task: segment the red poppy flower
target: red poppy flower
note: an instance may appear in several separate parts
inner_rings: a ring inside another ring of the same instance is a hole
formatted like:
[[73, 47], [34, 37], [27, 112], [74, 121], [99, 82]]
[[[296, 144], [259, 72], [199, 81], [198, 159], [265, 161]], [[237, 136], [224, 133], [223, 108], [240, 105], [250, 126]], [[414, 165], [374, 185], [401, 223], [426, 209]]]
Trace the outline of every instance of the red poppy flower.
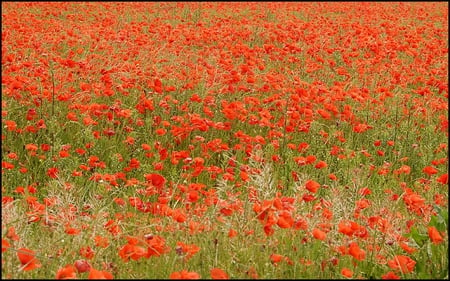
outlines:
[[390, 271], [389, 272], [383, 275], [382, 274], [382, 279], [385, 280], [399, 280], [401, 279], [400, 276], [396, 275], [394, 272]]
[[188, 272], [187, 270], [183, 270], [179, 272], [174, 272], [170, 274], [169, 278], [172, 279], [200, 279], [200, 275], [196, 272]]
[[313, 229], [312, 233], [314, 238], [319, 240], [323, 241], [325, 240], [327, 235], [326, 234], [325, 232], [319, 229], [315, 228], [316, 229]]
[[326, 162], [324, 161], [319, 161], [315, 166], [315, 168], [319, 169], [326, 168], [328, 166]]
[[[19, 241], [20, 239], [20, 238], [17, 234], [14, 227], [12, 225], [10, 228], [9, 226], [6, 236], [7, 237], [12, 240], [15, 241]], [[4, 204], [6, 203], [1, 202]]]
[[109, 241], [108, 238], [101, 236], [98, 235], [94, 237], [95, 245], [98, 247], [105, 248], [109, 245]]
[[341, 271], [342, 276], [346, 277], [347, 278], [351, 278], [353, 276], [353, 272], [349, 269], [347, 268], [343, 268]]
[[329, 179], [334, 181], [337, 180], [337, 176], [334, 174], [332, 173], [328, 175], [328, 177]]
[[315, 162], [317, 158], [315, 157], [317, 156], [311, 155], [307, 155], [305, 161], [306, 159], [306, 164], [311, 164]]
[[319, 188], [320, 188], [320, 184], [312, 180], [308, 180], [305, 184], [306, 189], [311, 192], [314, 193], [316, 193]]
[[431, 176], [432, 175], [437, 173], [438, 171], [437, 169], [431, 166], [426, 166], [422, 171], [426, 174]]
[[53, 167], [51, 169], [50, 167], [47, 171], [47, 175], [52, 178], [57, 178], [57, 175], [59, 170], [57, 168]]
[[76, 260], [74, 264], [75, 267], [78, 273], [82, 273], [85, 272], [90, 271], [91, 267], [91, 265], [85, 260]]
[[356, 242], [352, 242], [350, 245], [349, 250], [349, 254], [353, 256], [355, 259], [360, 260], [364, 260], [366, 256], [366, 252], [360, 248], [358, 244]]
[[129, 261], [130, 258], [134, 260], [137, 260], [141, 258], [146, 256], [147, 252], [145, 248], [137, 245], [134, 243], [129, 241], [129, 242], [122, 247], [119, 251], [119, 255], [123, 260], [125, 262]]
[[73, 265], [69, 264], [62, 268], [57, 271], [55, 279], [75, 279], [77, 278], [75, 270], [75, 268]]
[[113, 275], [110, 273], [106, 271], [95, 270], [92, 266], [89, 272], [88, 279], [113, 279]]
[[414, 269], [416, 262], [410, 258], [406, 256], [402, 255], [398, 255], [393, 258], [393, 259], [388, 261], [388, 264], [390, 268], [401, 271], [403, 274], [412, 272]]
[[146, 237], [146, 244], [148, 245], [147, 250], [146, 258], [148, 258], [151, 256], [159, 256], [170, 251], [170, 248], [166, 246], [165, 241], [166, 240], [162, 237], [157, 235], [150, 235]]
[[17, 126], [17, 123], [15, 121], [11, 120], [4, 120], [5, 126], [6, 127], [8, 131], [12, 131], [16, 130]]
[[270, 257], [271, 262], [274, 264], [276, 264], [280, 262], [281, 261], [282, 261], [283, 256], [279, 254], [271, 254]]
[[412, 253], [416, 251], [418, 250], [415, 248], [410, 247], [410, 246], [403, 242], [400, 242], [399, 244], [403, 250], [404, 250], [408, 253]]
[[228, 237], [231, 238], [232, 238], [238, 235], [238, 232], [236, 230], [232, 229], [230, 229], [228, 233]]
[[221, 279], [229, 279], [229, 277], [227, 273], [221, 269], [219, 268], [214, 268], [210, 270], [210, 272], [211, 278], [216, 280]]
[[152, 173], [153, 174], [148, 174], [144, 175], [145, 179], [149, 182], [155, 187], [158, 189], [162, 188], [164, 184], [166, 181], [166, 179], [162, 176], [161, 175]]
[[362, 133], [368, 130], [374, 128], [371, 126], [366, 124], [360, 123], [356, 125], [353, 128], [353, 132], [360, 133]]
[[35, 257], [35, 252], [31, 250], [25, 248], [21, 248], [17, 250], [17, 255], [20, 261], [23, 266], [23, 270], [28, 271], [37, 268], [41, 267], [41, 263], [40, 265]]
[[430, 226], [429, 228], [428, 226], [428, 234], [431, 240], [434, 244], [438, 244], [442, 242], [443, 242], [443, 238], [439, 232], [434, 226]]
[[176, 246], [177, 252], [178, 252], [185, 255], [185, 259], [186, 261], [188, 260], [198, 252], [200, 251], [200, 247], [194, 244], [186, 244], [182, 242], [178, 241], [177, 244], [177, 248]]
[[7, 250], [10, 246], [10, 244], [7, 240], [2, 238], [2, 253], [6, 251], [7, 251]]
[[281, 228], [289, 228], [293, 226], [295, 221], [294, 220], [291, 215], [288, 211], [281, 211], [279, 214], [277, 222], [277, 225]]
[[442, 184], [448, 184], [448, 173], [444, 173], [446, 174], [443, 174], [436, 179], [436, 181]]

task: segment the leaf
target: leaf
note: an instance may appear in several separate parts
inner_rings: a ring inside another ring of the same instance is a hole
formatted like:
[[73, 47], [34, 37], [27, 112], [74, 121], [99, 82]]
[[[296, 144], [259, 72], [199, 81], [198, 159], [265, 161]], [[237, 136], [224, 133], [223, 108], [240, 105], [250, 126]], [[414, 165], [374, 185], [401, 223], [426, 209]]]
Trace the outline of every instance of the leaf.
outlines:
[[428, 235], [426, 234], [419, 233], [419, 232], [416, 227], [412, 227], [410, 232], [408, 236], [409, 237], [411, 237], [421, 248], [428, 239]]
[[428, 280], [433, 278], [434, 277], [425, 271], [419, 271], [417, 275], [418, 279], [426, 279]]
[[437, 230], [441, 232], [447, 230], [448, 220], [448, 212], [445, 211], [441, 208], [437, 206], [434, 207], [437, 209], [437, 215], [432, 215], [429, 223], [428, 226], [434, 226]]
[[428, 243], [427, 246], [427, 250], [428, 256], [431, 260], [433, 256], [432, 248], [431, 247], [431, 243]]
[[445, 222], [441, 216], [431, 216], [430, 222], [429, 222], [428, 226], [432, 226], [436, 228], [436, 229], [440, 231], [444, 231], [446, 229], [446, 225]]

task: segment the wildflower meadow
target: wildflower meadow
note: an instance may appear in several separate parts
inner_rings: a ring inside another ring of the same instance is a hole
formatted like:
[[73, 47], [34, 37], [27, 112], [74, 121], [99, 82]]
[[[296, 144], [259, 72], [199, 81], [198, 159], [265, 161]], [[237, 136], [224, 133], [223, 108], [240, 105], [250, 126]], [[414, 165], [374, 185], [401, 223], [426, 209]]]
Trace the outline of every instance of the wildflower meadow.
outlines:
[[448, 2], [16, 2], [2, 2], [2, 127], [1, 140], [2, 162], [1, 185], [2, 279], [340, 279], [448, 279]]

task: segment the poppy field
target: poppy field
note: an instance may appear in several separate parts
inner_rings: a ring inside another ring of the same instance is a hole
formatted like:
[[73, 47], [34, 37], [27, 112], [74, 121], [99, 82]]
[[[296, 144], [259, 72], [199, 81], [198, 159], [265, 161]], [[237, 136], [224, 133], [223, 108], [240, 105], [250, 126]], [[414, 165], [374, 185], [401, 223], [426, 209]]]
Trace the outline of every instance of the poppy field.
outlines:
[[399, 279], [448, 278], [448, 2], [343, 3], [333, 2], [71, 2], [2, 2], [2, 223], [2, 279], [32, 278], [59, 279], [300, 279]]

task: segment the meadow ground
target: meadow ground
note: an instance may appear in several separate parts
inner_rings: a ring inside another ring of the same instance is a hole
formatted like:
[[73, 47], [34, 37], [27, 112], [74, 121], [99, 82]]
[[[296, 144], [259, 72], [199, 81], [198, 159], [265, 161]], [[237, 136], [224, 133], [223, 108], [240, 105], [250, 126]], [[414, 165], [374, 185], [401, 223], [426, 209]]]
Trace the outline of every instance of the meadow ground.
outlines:
[[448, 2], [407, 3], [267, 2], [140, 3], [60, 2], [48, 3], [2, 2], [2, 279], [29, 278], [163, 278], [250, 278], [391, 279], [448, 278]]

